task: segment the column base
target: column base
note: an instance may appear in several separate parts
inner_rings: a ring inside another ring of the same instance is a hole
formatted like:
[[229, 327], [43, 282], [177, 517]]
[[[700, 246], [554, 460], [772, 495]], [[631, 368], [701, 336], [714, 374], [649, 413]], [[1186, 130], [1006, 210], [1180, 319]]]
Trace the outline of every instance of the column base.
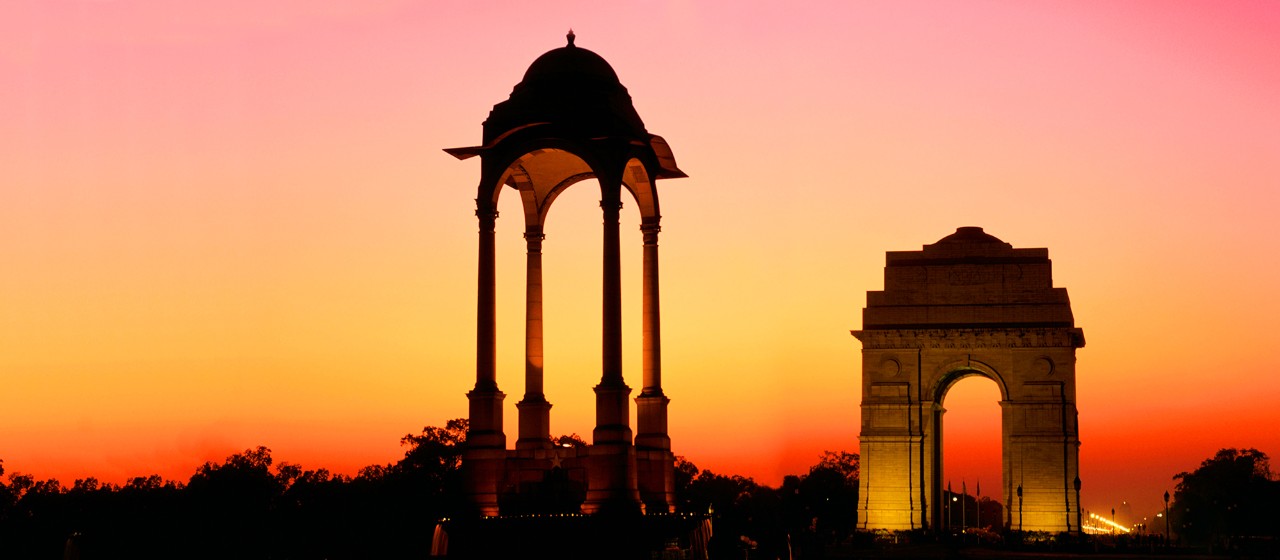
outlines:
[[596, 395], [596, 426], [593, 431], [593, 445], [619, 444], [631, 447], [633, 434], [629, 424], [630, 415], [629, 410], [629, 396], [631, 389], [624, 384], [608, 386], [602, 383], [594, 388]]
[[467, 434], [467, 442], [470, 447], [505, 449], [506, 445], [505, 435], [503, 431], [503, 414], [502, 405], [506, 395], [495, 388], [489, 389], [483, 389], [477, 388], [467, 393], [469, 404], [469, 424]]
[[466, 444], [462, 458], [465, 489], [469, 508], [478, 514], [490, 516], [498, 514], [498, 492], [506, 457], [506, 439], [503, 430], [502, 405], [505, 395], [495, 387], [478, 387], [467, 393], [469, 404], [469, 422]]
[[527, 396], [521, 402], [517, 403], [519, 426], [519, 435], [516, 445], [516, 449], [539, 449], [552, 447], [549, 423], [549, 411], [553, 406], [540, 395], [534, 396]]
[[651, 449], [636, 449], [636, 466], [638, 490], [647, 513], [671, 513], [675, 512], [674, 477], [674, 456], [670, 451]]
[[645, 449], [665, 451], [670, 450], [671, 444], [668, 433], [667, 408], [670, 401], [660, 390], [652, 393], [643, 393], [635, 399], [637, 406], [637, 434], [635, 438], [636, 449]]
[[464, 449], [462, 459], [464, 466], [463, 473], [465, 490], [467, 497], [468, 509], [473, 513], [485, 516], [499, 516], [499, 485], [504, 476], [507, 451], [501, 448], [480, 448], [471, 446], [468, 440], [468, 446]]
[[636, 451], [630, 444], [615, 444], [591, 445], [588, 467], [588, 489], [582, 509], [583, 514], [643, 514], [645, 509], [637, 488], [636, 463]]

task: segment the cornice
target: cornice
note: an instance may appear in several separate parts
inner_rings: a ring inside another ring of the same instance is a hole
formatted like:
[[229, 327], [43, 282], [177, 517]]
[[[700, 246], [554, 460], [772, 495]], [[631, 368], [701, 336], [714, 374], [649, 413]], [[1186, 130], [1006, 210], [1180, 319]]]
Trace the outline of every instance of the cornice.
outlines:
[[1085, 343], [1082, 328], [984, 328], [962, 329], [882, 329], [851, 331], [853, 335], [862, 342], [864, 349], [956, 349], [979, 348], [1081, 348]]

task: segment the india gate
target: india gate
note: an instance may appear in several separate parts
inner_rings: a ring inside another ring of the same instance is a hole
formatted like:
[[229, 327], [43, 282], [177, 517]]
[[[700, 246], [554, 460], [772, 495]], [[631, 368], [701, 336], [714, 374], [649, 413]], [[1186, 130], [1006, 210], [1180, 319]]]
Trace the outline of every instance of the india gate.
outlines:
[[1075, 350], [1084, 346], [1083, 331], [1075, 326], [1066, 289], [1053, 287], [1047, 248], [1016, 248], [976, 227], [964, 227], [919, 251], [887, 252], [883, 291], [868, 291], [862, 330], [852, 332], [862, 344], [861, 471], [859, 529], [912, 530], [942, 527], [942, 473], [943, 399], [950, 387], [961, 378], [974, 375], [990, 378], [1000, 387], [1002, 419], [1002, 479], [1006, 527], [1016, 530], [1076, 533], [1080, 530], [1077, 411], [1075, 401]]

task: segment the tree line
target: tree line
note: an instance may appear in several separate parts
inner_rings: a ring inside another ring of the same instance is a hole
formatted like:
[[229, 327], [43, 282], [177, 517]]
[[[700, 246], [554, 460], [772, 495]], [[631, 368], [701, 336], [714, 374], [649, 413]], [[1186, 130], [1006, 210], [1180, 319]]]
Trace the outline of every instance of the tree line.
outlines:
[[[135, 477], [121, 484], [107, 484], [92, 478], [75, 480], [69, 487], [54, 479], [40, 480], [23, 473], [6, 474], [0, 460], [0, 558], [22, 558], [242, 558], [285, 559], [423, 557], [429, 549], [437, 520], [462, 512], [461, 455], [468, 423], [463, 418], [401, 438], [405, 456], [394, 463], [367, 466], [352, 477], [275, 460], [266, 446], [233, 453], [222, 462], [205, 462], [185, 481], [166, 480], [157, 475]], [[747, 546], [765, 551], [801, 547], [817, 548], [846, 539], [853, 531], [856, 518], [858, 457], [852, 453], [828, 452], [806, 474], [788, 477], [779, 488], [769, 488], [743, 476], [717, 474], [678, 457], [675, 471], [679, 512], [713, 512], [716, 534], [711, 545], [727, 554]], [[556, 441], [586, 444], [575, 436], [563, 436]]]
[[363, 558], [418, 557], [429, 548], [432, 529], [438, 519], [454, 511], [459, 503], [460, 453], [466, 430], [466, 420], [452, 420], [444, 428], [430, 427], [402, 438], [405, 456], [393, 464], [367, 466], [353, 477], [274, 460], [268, 447], [259, 447], [230, 455], [222, 463], [206, 462], [185, 482], [161, 479], [158, 475], [133, 478], [121, 485], [104, 484], [93, 478], [77, 480], [68, 488], [56, 480], [37, 480], [27, 474], [13, 473], [0, 483], [0, 557], [7, 558], [162, 558]]
[[[68, 487], [54, 479], [40, 480], [23, 473], [8, 473], [0, 460], [0, 558], [112, 557], [257, 558], [283, 559], [421, 557], [429, 550], [436, 521], [465, 511], [461, 486], [461, 454], [468, 424], [464, 418], [401, 437], [405, 456], [393, 463], [364, 467], [354, 477], [275, 460], [267, 447], [247, 449], [218, 462], [204, 463], [185, 481], [165, 480], [157, 475], [136, 477], [119, 484], [105, 484], [93, 478], [77, 479]], [[832, 545], [849, 542], [857, 528], [859, 458], [855, 453], [827, 451], [805, 473], [786, 477], [776, 489], [749, 478], [703, 470], [679, 456], [674, 469], [678, 512], [711, 514], [713, 521], [712, 557], [742, 557], [744, 549], [756, 550], [751, 557], [819, 557]], [[1191, 472], [1180, 472], [1169, 509], [1172, 533], [1189, 545], [1239, 546], [1241, 536], [1273, 544], [1280, 536], [1280, 484], [1266, 454], [1254, 449], [1222, 449]], [[1000, 514], [997, 507], [983, 521], [998, 531]], [[577, 436], [562, 436], [556, 441], [585, 445]]]

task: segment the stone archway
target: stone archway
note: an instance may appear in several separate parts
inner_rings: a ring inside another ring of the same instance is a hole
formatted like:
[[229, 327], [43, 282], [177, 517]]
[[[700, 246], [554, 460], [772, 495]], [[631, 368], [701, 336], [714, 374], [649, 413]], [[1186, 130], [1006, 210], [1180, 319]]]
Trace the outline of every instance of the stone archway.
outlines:
[[864, 529], [912, 530], [938, 527], [941, 520], [941, 436], [942, 398], [951, 384], [964, 375], [983, 375], [1000, 386], [1002, 417], [1002, 481], [1005, 498], [1006, 526], [1016, 530], [1079, 532], [1078, 433], [1075, 399], [1075, 349], [1084, 346], [1083, 331], [1075, 326], [1066, 289], [1053, 287], [1048, 249], [1017, 249], [975, 227], [964, 227], [920, 251], [887, 253], [884, 290], [869, 292], [861, 331], [852, 332], [863, 344], [863, 391], [860, 448], [862, 463], [859, 526]]
[[[943, 531], [969, 527], [984, 527], [990, 524], [1004, 525], [1006, 518], [1001, 504], [998, 524], [996, 517], [988, 514], [985, 520], [987, 524], [982, 523], [980, 495], [981, 480], [970, 479], [966, 487], [964, 476], [958, 478], [951, 474], [949, 460], [956, 456], [945, 453], [948, 446], [955, 446], [951, 441], [956, 431], [948, 428], [954, 420], [947, 400], [956, 386], [966, 379], [977, 378], [988, 380], [994, 387], [998, 396], [994, 401], [988, 400], [982, 403], [988, 407], [1007, 401], [1007, 388], [1002, 378], [988, 364], [961, 362], [945, 365], [933, 392], [936, 405], [933, 409], [931, 425], [926, 421], [936, 436], [930, 440], [932, 444], [929, 453], [933, 458], [934, 486], [929, 493], [940, 498], [931, 502], [939, 504], [931, 525]], [[972, 496], [976, 510], [968, 507], [969, 491], [975, 492]], [[959, 504], [953, 492], [959, 492], [965, 501]], [[1001, 484], [988, 479], [988, 490]], [[972, 449], [965, 449], [963, 455], [973, 455]], [[953, 488], [952, 482], [960, 480], [960, 486]], [[975, 432], [972, 426], [967, 429], [971, 434]], [[1007, 447], [1001, 438], [1001, 449]], [[1001, 475], [1006, 471], [1001, 463]], [[988, 409], [983, 414], [994, 412]], [[989, 436], [995, 436], [994, 432], [989, 432]], [[953, 454], [957, 447], [951, 447]], [[967, 516], [971, 511], [976, 514]]]

